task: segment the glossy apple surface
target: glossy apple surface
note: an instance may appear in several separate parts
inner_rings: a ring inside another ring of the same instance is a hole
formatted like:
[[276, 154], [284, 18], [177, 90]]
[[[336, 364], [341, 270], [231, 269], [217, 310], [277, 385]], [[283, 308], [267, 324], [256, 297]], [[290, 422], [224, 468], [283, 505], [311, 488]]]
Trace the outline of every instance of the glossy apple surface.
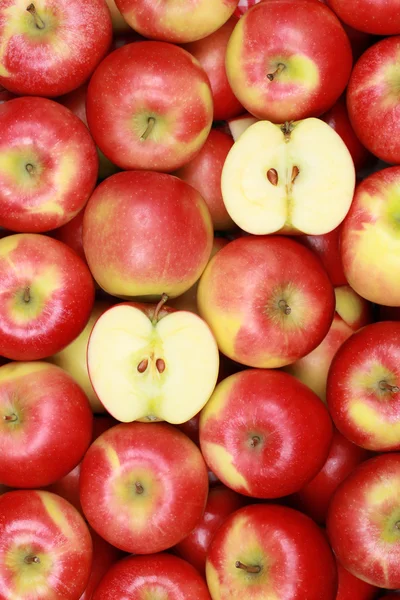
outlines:
[[83, 226], [84, 210], [81, 210], [74, 218], [64, 225], [54, 230], [50, 233], [51, 236], [69, 246], [78, 254], [83, 261], [87, 264], [85, 253], [83, 247]]
[[112, 26], [110, 14], [104, 0], [87, 0], [83, 3], [79, 0], [38, 0], [32, 3], [15, 0], [3, 0], [0, 9], [0, 37], [2, 41], [0, 53], [0, 84], [15, 94], [53, 97], [66, 93], [78, 87], [87, 80], [96, 66], [107, 52], [112, 39]]
[[88, 268], [75, 252], [61, 242], [40, 234], [15, 234], [0, 239], [0, 280], [2, 291], [0, 302], [0, 346], [2, 355], [13, 360], [36, 360], [45, 358], [57, 352], [70, 343], [84, 328], [90, 315], [94, 300], [94, 288], [93, 279]]
[[[212, 126], [213, 110], [212, 93], [207, 75], [196, 59], [183, 48], [163, 42], [144, 41], [128, 44], [114, 51], [103, 60], [90, 80], [87, 95], [87, 116], [89, 128], [99, 148], [111, 162], [125, 170], [146, 169], [161, 171], [174, 171], [193, 159], [204, 143]], [[116, 97], [123, 99], [121, 103], [114, 102]], [[183, 90], [185, 101], [181, 102]]]
[[342, 226], [340, 225], [328, 233], [321, 235], [305, 235], [299, 236], [296, 240], [303, 244], [315, 253], [320, 259], [334, 286], [342, 286], [347, 284], [347, 280], [344, 273], [340, 251], [340, 236]]
[[89, 528], [93, 544], [93, 558], [91, 571], [89, 580], [84, 592], [78, 600], [93, 600], [95, 591], [104, 577], [115, 563], [122, 558], [122, 552], [107, 542], [92, 529]]
[[117, 7], [114, 0], [106, 0], [106, 2], [110, 11], [111, 16], [114, 35], [117, 34], [133, 31], [129, 25], [122, 16], [121, 13]]
[[377, 597], [378, 589], [377, 587], [367, 583], [357, 578], [342, 567], [340, 563], [337, 561], [338, 583], [338, 592], [335, 600], [373, 600]]
[[398, 0], [390, 0], [383, 3], [379, 0], [355, 0], [349, 3], [344, 0], [327, 0], [326, 2], [339, 18], [349, 25], [360, 31], [378, 35], [392, 35], [400, 33], [400, 13], [399, 15], [400, 4]]
[[208, 487], [207, 469], [199, 449], [189, 438], [172, 426], [164, 423], [141, 423], [119, 424], [103, 433], [90, 447], [83, 460], [80, 480], [81, 502], [85, 516], [95, 531], [111, 544], [129, 553], [151, 554], [174, 546], [192, 531], [202, 516], [207, 501]]

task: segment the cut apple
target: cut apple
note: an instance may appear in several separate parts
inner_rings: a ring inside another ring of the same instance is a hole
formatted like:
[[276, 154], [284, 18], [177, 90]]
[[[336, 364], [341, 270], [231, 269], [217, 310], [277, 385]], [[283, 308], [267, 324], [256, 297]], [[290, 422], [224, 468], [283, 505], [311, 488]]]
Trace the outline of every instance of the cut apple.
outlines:
[[165, 301], [164, 296], [158, 306], [136, 303], [123, 303], [109, 309], [97, 320], [90, 337], [88, 347], [88, 370], [93, 387], [107, 411], [120, 422], [165, 420], [173, 424], [180, 424], [190, 419], [202, 409], [212, 394], [217, 381], [219, 368], [219, 356], [217, 344], [207, 324], [198, 316], [190, 312], [160, 309]]
[[233, 118], [232, 118], [227, 121], [229, 130], [231, 135], [235, 142], [238, 140], [238, 139], [250, 126], [259, 121], [260, 120], [248, 113], [246, 113]]
[[330, 232], [342, 222], [350, 208], [355, 188], [355, 169], [350, 153], [340, 136], [326, 123], [316, 118], [309, 118], [301, 121], [277, 125], [267, 121], [259, 121], [246, 129], [232, 147], [226, 159], [222, 173], [222, 192], [225, 205], [230, 216], [239, 227], [250, 234], [261, 235], [274, 233], [320, 235]]

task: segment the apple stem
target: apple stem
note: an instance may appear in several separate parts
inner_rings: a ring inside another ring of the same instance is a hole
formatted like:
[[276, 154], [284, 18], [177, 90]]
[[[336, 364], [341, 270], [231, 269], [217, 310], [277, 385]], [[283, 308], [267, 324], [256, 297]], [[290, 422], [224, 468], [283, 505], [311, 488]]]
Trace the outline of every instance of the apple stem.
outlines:
[[24, 562], [27, 564], [40, 564], [40, 562], [41, 562], [39, 557], [34, 555], [29, 555], [24, 558]]
[[400, 391], [400, 387], [398, 386], [393, 386], [386, 382], [386, 381], [383, 380], [379, 382], [379, 386], [380, 390], [384, 391], [388, 391], [393, 393], [397, 393]]
[[27, 286], [24, 291], [23, 299], [25, 303], [29, 303], [31, 299], [30, 291], [30, 287], [28, 286]]
[[259, 436], [253, 436], [250, 442], [250, 446], [254, 448], [258, 446], [260, 444], [261, 440]]
[[279, 308], [285, 313], [283, 314], [290, 315], [291, 313], [291, 309], [290, 307], [284, 299], [281, 299], [278, 304]]
[[148, 138], [152, 131], [156, 122], [156, 119], [153, 117], [149, 117], [148, 119], [148, 123], [146, 129], [142, 135], [140, 139], [140, 141], [144, 141]]
[[144, 489], [141, 483], [137, 481], [136, 483], [135, 481], [135, 487], [136, 493], [140, 495], [144, 493]]
[[285, 68], [285, 65], [282, 63], [278, 63], [277, 69], [272, 73], [267, 74], [267, 79], [268, 77], [269, 81], [273, 81]]
[[164, 360], [160, 358], [156, 360], [156, 367], [159, 373], [163, 373], [165, 371], [166, 365]]
[[10, 415], [7, 415], [3, 416], [3, 420], [7, 422], [16, 422], [18, 419], [17, 415], [14, 413]]
[[34, 167], [31, 163], [27, 163], [29, 164], [26, 164], [25, 168], [28, 173], [31, 174], [35, 171]]
[[168, 298], [169, 298], [167, 294], [163, 293], [160, 300], [155, 309], [152, 321], [153, 325], [157, 324], [159, 313], [162, 308], [168, 300]]
[[148, 366], [148, 359], [143, 359], [139, 364], [137, 368], [137, 369], [139, 373], [144, 373], [146, 370]]
[[291, 181], [292, 185], [299, 174], [300, 172], [300, 171], [298, 167], [296, 166], [295, 165], [292, 169], [292, 174]]
[[37, 13], [35, 5], [32, 2], [26, 9], [33, 17], [35, 22], [35, 26], [39, 29], [42, 30], [45, 28], [45, 24], [41, 18]]
[[268, 170], [267, 174], [267, 178], [270, 183], [274, 186], [277, 186], [278, 184], [278, 180], [279, 180], [277, 171], [273, 168], [272, 168]]
[[236, 561], [235, 566], [236, 568], [241, 569], [247, 572], [248, 573], [253, 573], [255, 574], [260, 573], [261, 569], [261, 567], [257, 565], [258, 566], [254, 566], [246, 565], [239, 561]]
[[285, 142], [288, 142], [290, 140], [290, 136], [295, 126], [294, 127], [293, 121], [286, 121], [281, 127], [281, 131], [283, 132], [285, 140]]

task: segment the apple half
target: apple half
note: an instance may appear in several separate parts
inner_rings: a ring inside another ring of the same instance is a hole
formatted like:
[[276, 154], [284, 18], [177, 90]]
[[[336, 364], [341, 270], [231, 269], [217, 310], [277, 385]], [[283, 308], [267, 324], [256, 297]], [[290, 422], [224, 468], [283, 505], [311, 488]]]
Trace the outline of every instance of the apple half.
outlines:
[[308, 118], [304, 120], [277, 125], [267, 121], [259, 121], [251, 125], [240, 135], [228, 154], [223, 168], [221, 183], [224, 203], [230, 216], [239, 227], [250, 234], [261, 235], [274, 233], [320, 235], [330, 232], [342, 222], [350, 208], [355, 188], [355, 169], [351, 155], [342, 139], [329, 125], [317, 118]]
[[180, 424], [189, 420], [202, 409], [214, 391], [219, 371], [219, 354], [217, 344], [209, 327], [199, 316], [187, 311], [180, 311], [164, 306], [168, 298], [164, 294], [158, 304], [124, 303], [113, 306], [100, 316], [94, 326], [89, 340], [87, 354], [88, 370], [92, 385], [105, 408], [113, 417], [122, 422], [143, 421], [166, 421], [173, 424]]

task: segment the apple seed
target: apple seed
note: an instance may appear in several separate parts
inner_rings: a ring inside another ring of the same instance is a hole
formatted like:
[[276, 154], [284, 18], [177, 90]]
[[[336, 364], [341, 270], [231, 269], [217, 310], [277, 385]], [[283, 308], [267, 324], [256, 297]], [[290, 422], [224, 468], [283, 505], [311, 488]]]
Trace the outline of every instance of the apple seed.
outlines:
[[293, 166], [292, 171], [291, 183], [293, 184], [298, 175], [299, 175], [300, 171], [298, 167], [297, 166]]
[[160, 358], [156, 360], [156, 367], [159, 373], [163, 373], [166, 367], [165, 361], [162, 359]]
[[268, 170], [267, 175], [268, 180], [273, 186], [277, 186], [278, 184], [278, 174], [276, 170], [277, 169], [272, 168]]
[[143, 359], [139, 364], [137, 368], [137, 369], [139, 373], [144, 373], [146, 370], [148, 366], [148, 359]]

